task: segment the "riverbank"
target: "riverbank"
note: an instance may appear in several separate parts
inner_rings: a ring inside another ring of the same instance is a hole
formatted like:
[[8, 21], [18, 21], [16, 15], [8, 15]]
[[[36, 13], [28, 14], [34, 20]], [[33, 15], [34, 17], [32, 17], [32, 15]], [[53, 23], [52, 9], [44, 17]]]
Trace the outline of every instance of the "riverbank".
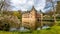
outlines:
[[60, 26], [53, 26], [53, 27], [41, 30], [30, 31], [24, 32], [16, 31], [10, 32], [12, 31], [7, 32], [9, 31], [0, 31], [0, 34], [60, 34]]

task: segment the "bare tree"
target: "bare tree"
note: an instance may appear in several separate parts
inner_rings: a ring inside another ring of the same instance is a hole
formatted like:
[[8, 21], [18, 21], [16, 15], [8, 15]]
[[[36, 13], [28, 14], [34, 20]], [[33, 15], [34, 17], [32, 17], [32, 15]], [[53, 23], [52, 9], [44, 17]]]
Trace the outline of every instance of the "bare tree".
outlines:
[[11, 1], [10, 3], [11, 0], [5, 0], [5, 4], [3, 8], [4, 8], [5, 11], [7, 11], [13, 6], [10, 5]]
[[0, 14], [4, 13], [3, 12], [3, 11], [7, 11], [9, 9], [10, 5], [10, 0], [1, 0], [0, 3]]
[[54, 13], [53, 12], [54, 17], [54, 21], [56, 24], [56, 15], [55, 17], [56, 13], [56, 5], [53, 4], [55, 4], [53, 0], [51, 0], [53, 9]]
[[0, 13], [2, 13], [2, 9], [4, 5], [4, 1], [6, 0], [0, 0]]

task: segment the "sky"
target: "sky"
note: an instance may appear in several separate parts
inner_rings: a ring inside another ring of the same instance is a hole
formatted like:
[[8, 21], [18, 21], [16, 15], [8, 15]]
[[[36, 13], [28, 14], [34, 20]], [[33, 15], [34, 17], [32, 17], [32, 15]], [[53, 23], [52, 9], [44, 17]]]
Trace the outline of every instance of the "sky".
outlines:
[[34, 6], [37, 11], [38, 11], [42, 10], [43, 12], [51, 10], [52, 6], [53, 5], [49, 2], [48, 1], [46, 5], [46, 0], [11, 0], [10, 3], [11, 1], [10, 5], [13, 6], [11, 10], [20, 10], [24, 11], [31, 10], [32, 6]]

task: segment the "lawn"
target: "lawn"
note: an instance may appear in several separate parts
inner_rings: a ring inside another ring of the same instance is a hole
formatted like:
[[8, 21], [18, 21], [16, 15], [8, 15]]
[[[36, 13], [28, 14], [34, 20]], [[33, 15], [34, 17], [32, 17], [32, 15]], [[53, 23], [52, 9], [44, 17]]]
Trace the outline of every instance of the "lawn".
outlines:
[[4, 31], [0, 31], [0, 34], [60, 34], [60, 26], [53, 26], [53, 27], [41, 30], [37, 30], [28, 32], [24, 32], [16, 31], [12, 32]]

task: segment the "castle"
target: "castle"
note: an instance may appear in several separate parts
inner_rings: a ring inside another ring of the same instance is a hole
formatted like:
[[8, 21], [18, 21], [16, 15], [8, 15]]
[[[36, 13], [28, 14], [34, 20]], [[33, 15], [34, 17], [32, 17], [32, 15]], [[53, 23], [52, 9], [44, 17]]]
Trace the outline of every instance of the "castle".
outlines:
[[28, 28], [37, 29], [35, 28], [39, 26], [37, 25], [40, 25], [40, 19], [41, 15], [40, 17], [41, 13], [38, 13], [34, 7], [34, 5], [31, 10], [31, 11], [26, 12], [22, 14], [22, 26]]

